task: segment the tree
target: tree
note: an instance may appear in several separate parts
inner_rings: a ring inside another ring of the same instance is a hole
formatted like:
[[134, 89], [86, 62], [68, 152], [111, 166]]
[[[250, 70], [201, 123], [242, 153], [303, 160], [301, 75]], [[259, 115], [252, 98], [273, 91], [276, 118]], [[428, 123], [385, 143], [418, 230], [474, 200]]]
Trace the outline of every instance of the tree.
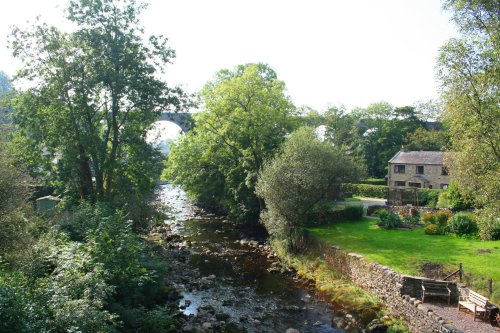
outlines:
[[311, 212], [317, 203], [325, 199], [329, 193], [342, 183], [355, 181], [359, 179], [362, 169], [354, 160], [343, 153], [336, 147], [327, 141], [322, 142], [316, 136], [314, 129], [305, 127], [294, 132], [285, 142], [280, 152], [274, 159], [267, 162], [259, 177], [255, 192], [265, 200], [266, 210], [261, 215], [262, 221], [273, 238], [285, 241], [289, 248], [296, 248], [298, 236], [302, 233], [302, 229], [307, 225]]
[[390, 159], [396, 152], [400, 150], [401, 146], [407, 144], [407, 135], [423, 125], [423, 123], [418, 119], [415, 108], [408, 106], [395, 108], [386, 102], [372, 103], [365, 109], [360, 109], [354, 110], [354, 114], [359, 118], [362, 125], [361, 132], [361, 143], [362, 155], [368, 168], [369, 175], [375, 177], [384, 177], [387, 173], [387, 164]]
[[450, 127], [451, 142], [454, 153], [451, 163], [451, 172], [461, 191], [467, 196], [474, 195], [479, 220], [480, 236], [485, 239], [500, 238], [500, 206], [499, 202], [500, 194], [500, 171], [499, 167], [500, 141], [500, 110], [499, 105], [500, 93], [500, 7], [497, 0], [446, 0], [444, 7], [452, 12], [453, 19], [458, 26], [462, 34], [460, 38], [451, 39], [442, 47], [438, 61], [437, 70], [441, 85], [441, 95], [445, 108], [444, 117]]
[[[271, 158], [284, 139], [292, 130], [296, 121], [292, 117], [294, 107], [285, 93], [285, 83], [277, 79], [277, 75], [269, 66], [262, 64], [239, 65], [233, 70], [221, 70], [215, 76], [214, 80], [206, 84], [201, 93], [204, 111], [195, 118], [195, 130], [173, 147], [170, 154], [167, 175], [197, 198], [214, 203], [223, 208], [233, 217], [249, 221], [256, 221], [262, 205], [254, 192], [257, 176], [265, 161]], [[186, 173], [183, 168], [191, 166], [190, 173]]]
[[425, 128], [421, 127], [412, 132], [407, 135], [407, 143], [406, 148], [411, 151], [444, 151], [448, 147], [449, 141], [449, 135], [448, 131], [444, 130], [426, 130]]
[[347, 113], [346, 109], [342, 106], [338, 107], [332, 106], [324, 114], [326, 128], [325, 135], [326, 139], [334, 145], [346, 153], [361, 158], [362, 156], [361, 145], [361, 136], [360, 119], [358, 118], [356, 113]]
[[[67, 19], [78, 26], [75, 32], [65, 33], [41, 23], [26, 32], [15, 28], [12, 35], [13, 54], [24, 62], [24, 68], [17, 74], [21, 79], [29, 81], [33, 87], [22, 92], [14, 99], [15, 121], [19, 127], [16, 139], [20, 159], [29, 165], [33, 175], [43, 175], [62, 191], [75, 197], [104, 200], [116, 198], [120, 188], [126, 188], [127, 193], [142, 193], [150, 191], [161, 168], [160, 154], [149, 146], [145, 139], [146, 131], [159, 115], [160, 110], [180, 107], [184, 97], [180, 90], [170, 88], [156, 76], [175, 55], [174, 51], [167, 46], [165, 38], [152, 36], [145, 42], [143, 29], [139, 24], [139, 15], [145, 6], [130, 0], [114, 0], [92, 1], [81, 0], [69, 2]], [[58, 164], [51, 163], [55, 159], [59, 159]]]
[[426, 101], [418, 101], [414, 104], [415, 112], [419, 119], [425, 122], [434, 122], [439, 120], [441, 116], [443, 111], [440, 105], [436, 101], [432, 100]]

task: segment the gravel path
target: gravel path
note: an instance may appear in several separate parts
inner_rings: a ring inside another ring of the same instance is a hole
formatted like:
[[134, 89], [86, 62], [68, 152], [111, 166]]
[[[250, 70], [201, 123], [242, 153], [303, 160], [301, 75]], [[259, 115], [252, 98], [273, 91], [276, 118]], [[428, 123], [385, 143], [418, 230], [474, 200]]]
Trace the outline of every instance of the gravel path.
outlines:
[[500, 328], [492, 326], [489, 322], [482, 321], [481, 319], [477, 319], [474, 322], [472, 313], [468, 313], [462, 309], [459, 313], [457, 306], [449, 306], [445, 304], [434, 304], [426, 303], [425, 306], [432, 310], [437, 314], [445, 319], [449, 321], [457, 328], [461, 330], [465, 333], [500, 333]]

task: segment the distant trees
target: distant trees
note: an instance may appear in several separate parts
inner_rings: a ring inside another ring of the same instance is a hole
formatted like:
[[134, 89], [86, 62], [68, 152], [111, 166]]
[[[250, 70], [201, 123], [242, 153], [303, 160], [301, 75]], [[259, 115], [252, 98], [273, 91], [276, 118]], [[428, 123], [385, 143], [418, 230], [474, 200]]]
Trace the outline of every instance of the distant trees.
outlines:
[[387, 102], [378, 102], [370, 105], [364, 109], [358, 108], [349, 113], [342, 108], [331, 108], [325, 112], [324, 117], [326, 128], [326, 138], [346, 153], [355, 156], [366, 164], [369, 176], [378, 177], [384, 177], [387, 172], [387, 162], [401, 147], [411, 142], [410, 135], [419, 129], [425, 130], [425, 123], [419, 119], [419, 115], [414, 107], [408, 106], [395, 108]]
[[269, 66], [262, 64], [248, 64], [239, 66], [232, 70], [221, 70], [215, 76], [214, 80], [206, 84], [201, 93], [204, 111], [195, 117], [195, 128], [186, 134], [177, 145], [172, 146], [165, 174], [166, 178], [182, 185], [192, 197], [203, 202], [221, 207], [229, 213], [232, 217], [249, 221], [256, 221], [262, 204], [255, 194], [255, 187], [257, 176], [266, 160], [272, 158], [284, 139], [294, 128], [295, 121], [292, 116], [295, 108], [285, 93], [285, 83], [277, 79], [277, 75]]
[[452, 160], [452, 174], [460, 189], [465, 195], [474, 197], [479, 219], [479, 234], [484, 239], [500, 239], [500, 233], [500, 167], [500, 107], [500, 6], [497, 0], [446, 0], [444, 5], [452, 14], [453, 19], [460, 29], [461, 37], [451, 39], [442, 47], [437, 66], [437, 72], [441, 83], [442, 97], [445, 107], [444, 117], [450, 127], [452, 149], [455, 153]]
[[262, 212], [261, 219], [272, 237], [285, 243], [290, 248], [296, 248], [298, 239], [302, 234], [303, 228], [309, 224], [314, 208], [324, 200], [342, 183], [359, 180], [363, 170], [362, 166], [328, 141], [319, 141], [313, 128], [304, 127], [296, 131], [286, 140], [277, 156], [266, 163], [260, 175], [256, 188], [256, 193], [265, 200], [266, 210]]
[[[30, 81], [32, 87], [19, 93], [11, 106], [15, 111], [14, 119], [19, 129], [15, 139], [19, 160], [30, 166], [31, 175], [42, 177], [68, 196], [93, 200], [114, 200], [124, 189], [127, 196], [148, 193], [161, 170], [161, 155], [145, 141], [145, 134], [150, 125], [157, 119], [160, 110], [176, 109], [182, 105], [182, 91], [169, 87], [156, 76], [175, 55], [174, 51], [167, 46], [167, 40], [162, 37], [152, 36], [146, 41], [138, 18], [144, 5], [128, 0], [116, 1], [107, 0], [103, 1], [69, 1], [67, 19], [77, 25], [75, 32], [66, 33], [44, 24], [38, 24], [31, 30], [25, 31], [15, 28], [12, 35], [12, 53], [24, 62], [24, 67], [18, 74], [21, 80]], [[57, 164], [52, 164], [53, 159], [60, 160]]]

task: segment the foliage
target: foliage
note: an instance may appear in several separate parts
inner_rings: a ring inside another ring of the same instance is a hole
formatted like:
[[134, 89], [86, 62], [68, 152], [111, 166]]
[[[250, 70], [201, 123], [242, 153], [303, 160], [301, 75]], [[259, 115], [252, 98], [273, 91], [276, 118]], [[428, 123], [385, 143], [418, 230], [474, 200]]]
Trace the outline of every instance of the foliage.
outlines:
[[[19, 93], [12, 103], [15, 121], [20, 130], [16, 133], [16, 148], [14, 152], [19, 160], [29, 166], [31, 173], [56, 186], [59, 192], [75, 199], [113, 200], [119, 192], [126, 191], [126, 195], [136, 194], [141, 196], [151, 192], [154, 181], [161, 171], [160, 154], [145, 141], [146, 132], [162, 110], [180, 107], [183, 98], [181, 90], [170, 88], [156, 76], [174, 56], [174, 51], [166, 46], [166, 38], [151, 36], [148, 43], [144, 42], [144, 34], [138, 18], [144, 6], [131, 0], [115, 1], [108, 0], [96, 2], [82, 0], [69, 2], [66, 18], [77, 27], [72, 33], [62, 32], [55, 28], [39, 23], [30, 30], [13, 29], [11, 46], [14, 55], [24, 63], [24, 68], [17, 74], [20, 80], [28, 81], [29, 88]], [[51, 163], [56, 158], [58, 163]]]
[[432, 220], [435, 222], [431, 222], [442, 226], [443, 226], [447, 225], [451, 217], [451, 213], [444, 211], [446, 212], [437, 212], [432, 214]]
[[472, 204], [471, 199], [464, 199], [462, 194], [460, 191], [459, 187], [456, 182], [451, 182], [447, 189], [443, 190], [439, 195], [438, 204], [437, 202], [437, 207], [442, 208], [447, 208], [453, 211], [460, 211], [472, 208], [471, 204]]
[[499, 182], [500, 138], [500, 109], [498, 105], [500, 98], [500, 50], [500, 16], [498, 2], [489, 0], [446, 0], [444, 7], [449, 10], [461, 33], [460, 38], [450, 39], [441, 49], [437, 69], [442, 91], [441, 96], [445, 106], [444, 117], [450, 128], [452, 150], [455, 152], [450, 162], [454, 180], [458, 184], [461, 193], [467, 197], [473, 197], [478, 219], [479, 234], [482, 239], [492, 239], [492, 231], [498, 228], [500, 212], [499, 198], [500, 194]]
[[362, 171], [352, 158], [347, 156], [334, 146], [327, 142], [321, 142], [316, 136], [313, 128], [301, 128], [292, 134], [283, 145], [281, 152], [272, 161], [268, 161], [259, 177], [256, 189], [257, 195], [264, 199], [267, 211], [260, 215], [263, 222], [271, 236], [278, 239], [289, 241], [289, 246], [294, 247], [295, 237], [301, 234], [302, 227], [308, 225], [310, 213], [319, 202], [327, 198], [330, 193], [338, 189], [341, 182], [358, 180]]
[[363, 214], [363, 209], [364, 211], [363, 205], [346, 205], [344, 208], [334, 211], [335, 215], [334, 221], [349, 220], [358, 220], [362, 218]]
[[342, 106], [338, 107], [332, 106], [325, 112], [323, 117], [324, 119], [323, 123], [325, 126], [325, 138], [342, 151], [351, 156], [358, 158], [359, 162], [357, 163], [365, 163], [362, 159], [363, 155], [363, 152], [361, 144], [361, 135], [359, 125], [360, 120], [355, 114], [347, 112], [347, 110]]
[[287, 250], [286, 245], [282, 242], [274, 240], [271, 245], [275, 250], [279, 258], [289, 267], [293, 267], [299, 276], [308, 280], [314, 281], [316, 288], [332, 302], [346, 308], [361, 311], [367, 315], [370, 311], [374, 312], [379, 310], [381, 306], [380, 301], [364, 290], [343, 277], [341, 273], [334, 269], [325, 257], [325, 249], [315, 246], [310, 246], [307, 251], [299, 253], [293, 253]]
[[387, 229], [392, 229], [397, 228], [402, 226], [403, 222], [399, 215], [393, 213], [389, 211], [384, 209], [379, 210], [374, 213], [379, 217], [380, 221], [378, 224], [380, 226]]
[[0, 240], [0, 257], [9, 263], [15, 265], [27, 256], [29, 256], [30, 249], [33, 245], [38, 234], [44, 223], [34, 213], [32, 206], [27, 200], [31, 192], [28, 186], [26, 174], [16, 167], [4, 148], [8, 143], [5, 139], [3, 129], [0, 135]]
[[98, 228], [103, 218], [113, 215], [113, 209], [109, 204], [102, 202], [98, 202], [94, 204], [87, 201], [83, 201], [78, 205], [71, 206], [61, 213], [59, 217], [59, 228], [68, 235], [71, 240], [76, 241], [84, 241], [88, 233]]
[[444, 211], [440, 211], [438, 212], [430, 213], [422, 215], [422, 220], [426, 225], [426, 230], [429, 229], [429, 232], [436, 232], [433, 234], [444, 234], [448, 229], [448, 224], [451, 218], [451, 213]]
[[440, 235], [444, 233], [440, 230], [440, 229], [438, 225], [429, 223], [431, 224], [426, 225], [424, 231], [425, 229], [425, 234], [432, 235]]
[[367, 178], [360, 181], [360, 184], [375, 185], [383, 186], [387, 185], [387, 182], [385, 178]]
[[[366, 218], [359, 221], [345, 221], [337, 223], [308, 229], [311, 235], [330, 244], [334, 244], [347, 251], [361, 254], [369, 261], [374, 261], [392, 268], [402, 274], [416, 275], [420, 273], [422, 263], [427, 262], [431, 257], [433, 262], [441, 264], [449, 271], [455, 271], [459, 263], [463, 263], [463, 269], [474, 277], [471, 284], [473, 290], [484, 290], [485, 281], [491, 278], [495, 281], [500, 281], [500, 272], [497, 265], [500, 260], [500, 251], [497, 241], [485, 241], [444, 235], [440, 236], [429, 236], [424, 233], [424, 228], [416, 228], [410, 232], [405, 230], [387, 230], [376, 226], [378, 221]], [[494, 295], [500, 296], [498, 292], [499, 286], [493, 283]], [[500, 301], [500, 297], [491, 297], [491, 301], [496, 304]]]
[[8, 333], [21, 332], [21, 333], [33, 331], [38, 328], [36, 324], [33, 324], [32, 320], [27, 320], [30, 316], [29, 307], [30, 309], [29, 296], [27, 290], [25, 287], [25, 282], [19, 274], [7, 274], [2, 266], [0, 273], [0, 332], [4, 332]]
[[93, 264], [90, 256], [83, 244], [69, 242], [58, 246], [53, 246], [47, 249], [47, 262], [51, 268], [38, 278], [17, 273], [12, 274], [2, 270], [0, 274], [0, 282], [2, 293], [0, 297], [0, 313], [7, 313], [11, 316], [7, 322], [11, 329], [17, 328], [16, 332], [31, 332], [35, 331], [44, 332], [48, 331], [61, 333], [71, 331], [100, 332], [115, 332], [116, 317], [104, 309], [107, 299], [114, 289], [105, 282], [107, 273], [101, 264]]
[[256, 221], [263, 204], [254, 193], [258, 174], [261, 170], [265, 161], [271, 159], [287, 135], [293, 130], [296, 122], [293, 118], [294, 106], [286, 95], [284, 82], [277, 79], [277, 75], [269, 66], [262, 64], [239, 65], [233, 70], [220, 70], [212, 81], [207, 83], [201, 93], [204, 109], [195, 119], [195, 129], [191, 131], [176, 145], [172, 147], [167, 165], [166, 178], [183, 186], [191, 196], [205, 203], [214, 204], [225, 209], [231, 217], [249, 221]]
[[405, 148], [410, 151], [442, 151], [446, 149], [449, 145], [449, 133], [445, 130], [433, 130], [435, 129], [428, 130], [422, 127], [421, 127], [412, 132], [408, 133], [407, 139], [408, 143]]
[[362, 136], [361, 144], [363, 149], [363, 157], [368, 168], [369, 175], [376, 177], [384, 177], [387, 172], [387, 164], [397, 151], [399, 151], [401, 146], [407, 144], [407, 135], [423, 125], [422, 121], [418, 119], [415, 108], [408, 106], [395, 108], [388, 103], [384, 102], [370, 104], [366, 109], [354, 110], [359, 116], [363, 123]]
[[477, 217], [477, 222], [479, 230], [479, 235], [481, 239], [496, 240], [500, 240], [500, 218], [498, 214], [498, 207], [493, 207], [488, 205], [479, 210]]
[[164, 333], [177, 332], [177, 322], [173, 317], [171, 311], [168, 307], [162, 307], [158, 306], [152, 310], [148, 311], [143, 318], [141, 326], [142, 332], [146, 333], [151, 332]]
[[388, 190], [387, 186], [378, 185], [358, 184], [345, 183], [341, 185], [344, 192], [350, 192], [356, 195], [364, 197], [381, 198], [387, 198], [387, 190]]
[[363, 214], [363, 205], [344, 205], [335, 203], [330, 200], [322, 200], [317, 203], [314, 206], [311, 210], [310, 216], [307, 220], [306, 226], [320, 225], [345, 220], [358, 220], [362, 218]]
[[420, 188], [415, 190], [418, 196], [418, 199], [419, 205], [424, 206], [435, 207], [437, 204], [440, 193], [440, 190], [432, 189], [424, 189]]
[[475, 223], [473, 214], [469, 213], [460, 212], [452, 216], [448, 228], [449, 232], [454, 233], [458, 235], [472, 235], [477, 233], [477, 224]]
[[411, 215], [413, 214], [407, 213], [409, 214], [404, 214], [402, 215], [402, 219], [403, 223], [410, 225], [418, 225], [420, 222], [420, 217], [418, 213]]

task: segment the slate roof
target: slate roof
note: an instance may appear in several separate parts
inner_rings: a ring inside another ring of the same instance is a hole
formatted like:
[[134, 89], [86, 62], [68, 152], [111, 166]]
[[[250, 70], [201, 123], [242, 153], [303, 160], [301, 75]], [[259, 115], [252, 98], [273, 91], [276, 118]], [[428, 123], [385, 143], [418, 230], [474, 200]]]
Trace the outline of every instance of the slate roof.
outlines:
[[433, 151], [399, 151], [388, 163], [395, 164], [407, 164], [430, 165], [443, 165], [443, 160], [445, 156], [445, 152]]

